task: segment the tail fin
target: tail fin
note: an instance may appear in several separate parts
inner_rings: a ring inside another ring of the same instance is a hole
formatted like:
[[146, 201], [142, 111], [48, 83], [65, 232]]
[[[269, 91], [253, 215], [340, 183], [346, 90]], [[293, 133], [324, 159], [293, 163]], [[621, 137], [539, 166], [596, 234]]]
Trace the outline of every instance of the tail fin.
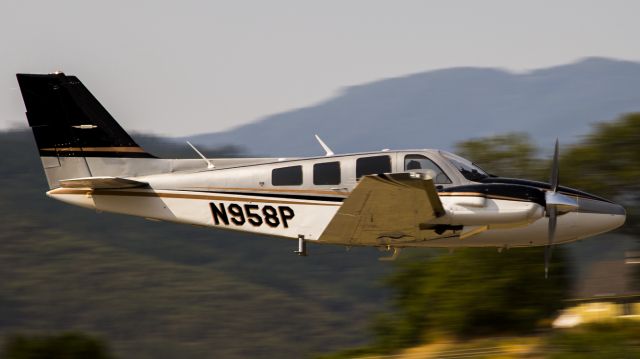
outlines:
[[26, 108], [26, 116], [35, 138], [50, 186], [57, 187], [59, 179], [93, 176], [86, 157], [147, 158], [155, 158], [151, 154], [147, 153], [130, 137], [107, 111], [75, 76], [67, 76], [63, 73], [45, 74], [16, 74]]
[[62, 73], [44, 75], [24, 74], [16, 74], [27, 111], [26, 113], [29, 124], [33, 131], [41, 156], [76, 157], [154, 157], [147, 153], [124, 131], [107, 111], [75, 76], [67, 76]]

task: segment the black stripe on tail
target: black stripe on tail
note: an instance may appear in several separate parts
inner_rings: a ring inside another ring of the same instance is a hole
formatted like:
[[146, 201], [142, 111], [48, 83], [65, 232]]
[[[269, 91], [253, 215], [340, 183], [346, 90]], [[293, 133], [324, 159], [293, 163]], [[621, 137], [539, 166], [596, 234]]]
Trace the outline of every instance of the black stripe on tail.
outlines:
[[67, 76], [63, 73], [45, 74], [16, 74], [26, 108], [26, 114], [29, 125], [32, 129], [41, 156], [76, 157], [107, 157], [150, 158], [154, 157], [142, 149], [122, 128], [99, 102], [75, 76]]

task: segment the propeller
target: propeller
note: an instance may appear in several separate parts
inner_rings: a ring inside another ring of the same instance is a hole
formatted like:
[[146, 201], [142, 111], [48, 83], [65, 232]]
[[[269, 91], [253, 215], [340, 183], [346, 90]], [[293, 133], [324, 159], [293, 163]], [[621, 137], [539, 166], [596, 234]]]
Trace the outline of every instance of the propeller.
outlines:
[[552, 206], [546, 210], [549, 217], [548, 230], [548, 243], [545, 249], [545, 278], [548, 278], [549, 265], [552, 255], [555, 238], [555, 234], [557, 225], [557, 209]]
[[548, 272], [556, 235], [557, 219], [559, 214], [576, 210], [578, 207], [577, 198], [558, 193], [559, 183], [559, 141], [556, 137], [552, 169], [550, 179], [550, 189], [545, 194], [546, 214], [548, 218], [548, 242], [545, 248], [545, 278], [548, 278]]
[[548, 223], [548, 242], [545, 248], [545, 278], [548, 278], [549, 265], [552, 255], [555, 238], [557, 223], [557, 209], [549, 200], [551, 196], [548, 193], [557, 194], [559, 183], [559, 166], [558, 162], [559, 154], [559, 141], [557, 137], [556, 139], [550, 179], [550, 192], [547, 192], [546, 196], [546, 213], [549, 218]]

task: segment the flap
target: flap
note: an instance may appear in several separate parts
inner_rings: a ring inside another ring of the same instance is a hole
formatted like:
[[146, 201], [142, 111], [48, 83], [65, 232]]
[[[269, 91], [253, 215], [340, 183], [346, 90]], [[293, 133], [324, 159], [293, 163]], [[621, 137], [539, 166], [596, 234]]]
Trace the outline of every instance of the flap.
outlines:
[[104, 189], [112, 189], [127, 188], [144, 187], [148, 185], [148, 183], [117, 177], [102, 176], [104, 177], [89, 177], [79, 178], [60, 180], [59, 183], [62, 188], [81, 188]]
[[420, 173], [399, 173], [364, 176], [350, 195], [344, 202], [318, 241], [337, 243], [350, 243], [354, 245], [388, 244], [394, 241], [408, 241], [418, 239], [420, 235], [420, 223], [424, 223], [446, 214], [443, 207], [432, 179]]

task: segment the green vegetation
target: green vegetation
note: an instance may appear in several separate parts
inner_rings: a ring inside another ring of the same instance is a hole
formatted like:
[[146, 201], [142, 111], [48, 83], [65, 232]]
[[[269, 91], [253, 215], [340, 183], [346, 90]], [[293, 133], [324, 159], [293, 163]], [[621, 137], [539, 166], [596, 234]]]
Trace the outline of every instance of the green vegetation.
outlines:
[[627, 114], [614, 122], [598, 124], [595, 131], [584, 139], [580, 144], [569, 149], [562, 158], [566, 173], [572, 184], [585, 190], [611, 197], [632, 194], [639, 196], [640, 184], [638, 180], [640, 176], [640, 169], [638, 165], [640, 158], [640, 114]]
[[640, 236], [640, 114], [635, 113], [626, 115], [614, 122], [598, 124], [594, 132], [585, 138], [580, 144], [569, 149], [562, 157], [561, 165], [566, 184], [616, 200], [623, 204], [627, 210], [628, 218], [624, 230], [628, 233]]
[[311, 257], [301, 258], [293, 255], [296, 242], [166, 223], [150, 222], [143, 219], [95, 212], [66, 205], [45, 196], [46, 185], [31, 132], [0, 133], [0, 149], [3, 153], [0, 178], [0, 337], [18, 333], [48, 334], [71, 331], [95, 334], [104, 339], [117, 358], [247, 358], [297, 357], [360, 344], [369, 337], [366, 333], [367, 318], [384, 307], [386, 290], [379, 287], [376, 279], [387, 274], [391, 266], [377, 260], [381, 253], [374, 249], [345, 250], [338, 247], [310, 246]]
[[[474, 338], [508, 334], [531, 334], [543, 328], [549, 328], [550, 321], [561, 307], [568, 294], [569, 280], [562, 247], [556, 247], [549, 280], [545, 280], [542, 271], [543, 249], [513, 249], [501, 254], [494, 250], [468, 249], [448, 255], [417, 255], [401, 258], [384, 284], [392, 290], [391, 308], [373, 321], [371, 327], [374, 339], [369, 345], [340, 352], [326, 358], [348, 358], [360, 355], [390, 353], [422, 343], [436, 341], [441, 338]], [[574, 146], [565, 146], [561, 152], [561, 184], [578, 188], [622, 202], [631, 214], [630, 222], [634, 223], [639, 208], [640, 190], [640, 114], [630, 114], [610, 123], [598, 125], [592, 134]], [[547, 181], [551, 165], [549, 159], [539, 157], [540, 152], [527, 135], [515, 133], [466, 141], [457, 145], [457, 153], [470, 159], [491, 173], [502, 176], [526, 178]], [[558, 352], [557, 358], [580, 358], [580, 348], [593, 357], [637, 357], [632, 337], [638, 338], [638, 324], [611, 324], [607, 326], [592, 325], [546, 337]], [[624, 230], [634, 233], [635, 225], [628, 225]], [[600, 340], [591, 340], [604, 332]], [[608, 340], [613, 344], [604, 344]]]
[[536, 180], [548, 180], [550, 172], [546, 161], [537, 158], [538, 150], [529, 136], [521, 133], [511, 133], [487, 138], [473, 139], [456, 144], [456, 152], [463, 157], [470, 159], [490, 173], [504, 177], [524, 178]]
[[540, 259], [543, 253], [540, 248], [510, 250], [506, 253], [499, 253], [494, 249], [471, 249], [459, 250], [454, 253], [435, 257], [430, 260], [421, 256], [411, 257], [399, 262], [396, 270], [387, 280], [387, 285], [394, 290], [393, 306], [398, 311], [390, 316], [383, 317], [376, 327], [377, 338], [383, 338], [383, 346], [392, 347], [396, 344], [415, 343], [422, 339], [440, 334], [462, 337], [519, 332], [527, 333], [537, 329], [539, 325], [561, 307], [561, 301], [566, 295], [567, 281], [562, 265], [562, 252], [558, 253], [552, 269], [553, 275], [547, 281], [541, 273]]
[[443, 338], [471, 338], [481, 336], [497, 335], [530, 334], [549, 327], [549, 321], [562, 305], [562, 300], [566, 297], [568, 285], [561, 247], [556, 253], [551, 269], [552, 276], [546, 281], [542, 269], [543, 251], [539, 248], [515, 249], [500, 253], [493, 249], [467, 249], [441, 255], [417, 254], [403, 257], [396, 262], [395, 270], [384, 283], [393, 290], [392, 310], [378, 316], [372, 326], [374, 341], [368, 346], [339, 353], [336, 358], [368, 354], [382, 354]]
[[8, 359], [50, 359], [54, 358], [75, 359], [107, 359], [112, 358], [105, 343], [101, 340], [81, 333], [65, 333], [63, 334], [50, 336], [38, 335], [33, 336], [23, 335], [13, 335], [9, 337], [5, 345], [2, 357]]
[[640, 358], [640, 323], [627, 320], [619, 320], [605, 323], [595, 323], [583, 325], [572, 329], [559, 331], [552, 334], [546, 341], [545, 352], [550, 353], [550, 359], [590, 359], [613, 358]]
[[[404, 359], [425, 358], [492, 358], [511, 359], [534, 358], [565, 359], [640, 358], [640, 323], [633, 320], [617, 320], [608, 322], [587, 324], [570, 329], [540, 332], [534, 335], [504, 336], [488, 336], [477, 338], [454, 339], [450, 338], [443, 338], [431, 344], [420, 344], [404, 351], [395, 352], [390, 358]], [[371, 357], [381, 358], [385, 356], [361, 349], [346, 351], [338, 354], [322, 357], [326, 359], [366, 358]]]

